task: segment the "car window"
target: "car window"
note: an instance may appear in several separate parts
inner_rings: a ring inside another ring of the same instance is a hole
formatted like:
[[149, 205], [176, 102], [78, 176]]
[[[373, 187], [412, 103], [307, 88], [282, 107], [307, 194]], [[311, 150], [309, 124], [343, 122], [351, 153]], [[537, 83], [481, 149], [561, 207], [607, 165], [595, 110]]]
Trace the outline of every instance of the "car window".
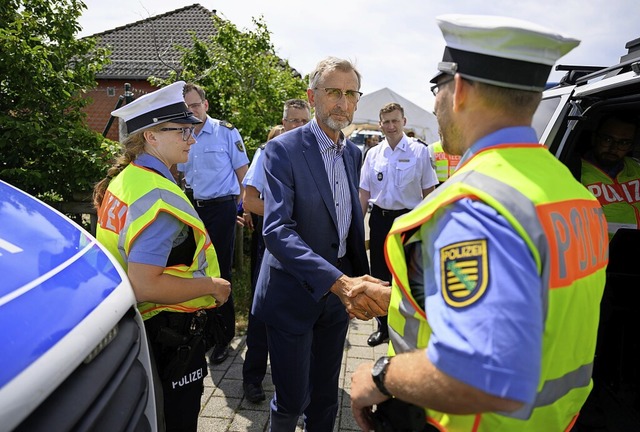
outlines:
[[540, 139], [545, 129], [549, 123], [552, 116], [556, 110], [561, 100], [560, 96], [555, 97], [542, 100], [537, 109], [534, 115], [532, 125], [536, 132], [538, 139]]

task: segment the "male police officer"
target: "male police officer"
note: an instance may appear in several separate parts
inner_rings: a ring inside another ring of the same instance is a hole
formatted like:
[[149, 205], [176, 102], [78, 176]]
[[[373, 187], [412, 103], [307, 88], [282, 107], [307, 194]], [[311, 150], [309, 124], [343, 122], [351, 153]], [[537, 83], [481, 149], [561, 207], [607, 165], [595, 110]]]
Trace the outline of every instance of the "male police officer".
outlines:
[[[391, 281], [391, 275], [384, 256], [384, 241], [396, 217], [406, 213], [420, 203], [424, 197], [434, 190], [437, 181], [436, 174], [431, 164], [427, 147], [403, 132], [407, 122], [403, 107], [397, 103], [388, 103], [381, 108], [379, 114], [379, 124], [385, 136], [383, 141], [368, 152], [361, 170], [359, 197], [363, 214], [366, 214], [367, 208], [371, 205], [371, 212], [369, 220], [370, 234], [370, 259], [371, 275], [382, 280]], [[378, 318], [378, 329], [369, 336], [367, 343], [371, 346], [377, 346], [388, 340], [389, 336], [386, 316]]]
[[527, 22], [501, 17], [446, 15], [437, 20], [447, 43], [432, 90], [444, 151], [463, 156], [455, 173], [411, 212], [396, 219], [385, 245], [394, 278], [388, 319], [392, 349], [397, 355], [359, 366], [352, 378], [352, 411], [362, 430], [372, 429], [372, 405], [385, 414], [385, 406], [405, 401], [423, 408], [421, 422], [434, 425], [441, 431], [569, 431], [592, 387], [591, 375], [608, 251], [606, 223], [599, 203], [545, 147], [538, 144], [531, 122], [553, 63], [580, 42]]
[[581, 181], [594, 195], [600, 202], [607, 220], [610, 239], [621, 228], [640, 229], [640, 201], [637, 193], [640, 176], [640, 163], [635, 159], [628, 156], [633, 147], [637, 131], [637, 125], [638, 119], [632, 114], [620, 114], [607, 114], [600, 120], [599, 125], [592, 137], [592, 147], [582, 160]]
[[[187, 163], [177, 165], [179, 170], [184, 173], [185, 185], [192, 196], [194, 206], [205, 225], [217, 253], [222, 278], [231, 282], [238, 198], [242, 192], [242, 180], [247, 171], [249, 162], [242, 139], [237, 129], [229, 122], [211, 118], [207, 113], [209, 106], [204, 89], [192, 83], [187, 83], [183, 90], [185, 102], [194, 115], [203, 122], [196, 126], [195, 132], [197, 141], [190, 149]], [[210, 356], [211, 363], [216, 364], [222, 363], [229, 355], [230, 343], [235, 335], [235, 310], [232, 293], [227, 303], [218, 310], [209, 313], [209, 343], [215, 343]], [[216, 335], [216, 322], [222, 322], [223, 332]]]

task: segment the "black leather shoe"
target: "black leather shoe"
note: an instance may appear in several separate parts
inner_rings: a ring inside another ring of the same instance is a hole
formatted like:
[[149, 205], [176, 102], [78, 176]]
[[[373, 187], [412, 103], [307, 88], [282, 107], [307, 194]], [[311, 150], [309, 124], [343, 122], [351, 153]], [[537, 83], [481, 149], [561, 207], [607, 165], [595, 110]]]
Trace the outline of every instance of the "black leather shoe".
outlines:
[[219, 364], [226, 360], [229, 355], [229, 345], [227, 344], [223, 345], [217, 344], [214, 347], [212, 352], [210, 356], [210, 362], [213, 364]]
[[370, 335], [367, 341], [368, 345], [372, 347], [374, 347], [386, 342], [388, 342], [389, 338], [388, 330], [386, 331], [379, 329]]
[[258, 403], [264, 401], [266, 397], [265, 393], [261, 384], [243, 383], [243, 388], [245, 397], [249, 402], [254, 403]]

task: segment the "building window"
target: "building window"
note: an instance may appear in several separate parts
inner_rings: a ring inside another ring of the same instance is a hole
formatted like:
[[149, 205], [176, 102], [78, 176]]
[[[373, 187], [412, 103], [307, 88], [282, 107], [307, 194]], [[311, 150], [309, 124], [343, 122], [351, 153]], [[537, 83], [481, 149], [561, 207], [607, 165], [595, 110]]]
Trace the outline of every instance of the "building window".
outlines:
[[114, 97], [116, 92], [115, 89], [115, 87], [107, 87], [107, 95], [110, 97]]

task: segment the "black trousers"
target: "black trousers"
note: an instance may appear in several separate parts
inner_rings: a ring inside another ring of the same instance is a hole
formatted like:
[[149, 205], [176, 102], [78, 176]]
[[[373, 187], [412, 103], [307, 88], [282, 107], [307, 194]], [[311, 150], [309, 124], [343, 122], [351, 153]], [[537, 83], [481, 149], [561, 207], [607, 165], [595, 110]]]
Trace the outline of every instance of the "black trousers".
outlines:
[[[251, 313], [251, 305], [249, 311], [246, 339], [247, 350], [245, 356], [242, 374], [244, 383], [261, 384], [266, 374], [268, 355], [267, 332], [265, 323]], [[262, 259], [264, 255], [265, 246], [262, 234], [262, 227], [263, 217], [261, 216], [252, 214], [254, 229], [251, 239], [251, 287], [252, 299], [255, 292], [255, 287], [257, 280]]]
[[[370, 214], [369, 222], [370, 232], [370, 244], [369, 242], [371, 275], [375, 277], [391, 283], [391, 273], [387, 265], [384, 254], [384, 243], [396, 217], [408, 212], [408, 209], [388, 211], [374, 205]], [[387, 326], [387, 316], [377, 317], [379, 325], [379, 329]]]
[[[164, 418], [167, 432], [196, 432], [200, 409], [200, 403], [204, 388], [203, 382], [208, 372], [205, 354], [205, 342], [202, 334], [205, 324], [203, 320], [197, 320], [194, 313], [181, 313], [164, 311], [145, 321], [147, 336], [153, 358], [162, 386]], [[189, 331], [195, 329], [195, 334]]]
[[[236, 199], [231, 199], [222, 202], [207, 204], [201, 207], [195, 206], [196, 210], [203, 222], [208, 232], [216, 252], [222, 278], [232, 283], [232, 269], [234, 250], [236, 218], [237, 214]], [[224, 324], [224, 341], [217, 341], [213, 340], [213, 335], [210, 335], [209, 344], [218, 343], [228, 344], [235, 337], [235, 312], [232, 292], [226, 303], [218, 308], [208, 310], [209, 315], [218, 314], [219, 318], [211, 316], [209, 320], [210, 323], [221, 322]]]

